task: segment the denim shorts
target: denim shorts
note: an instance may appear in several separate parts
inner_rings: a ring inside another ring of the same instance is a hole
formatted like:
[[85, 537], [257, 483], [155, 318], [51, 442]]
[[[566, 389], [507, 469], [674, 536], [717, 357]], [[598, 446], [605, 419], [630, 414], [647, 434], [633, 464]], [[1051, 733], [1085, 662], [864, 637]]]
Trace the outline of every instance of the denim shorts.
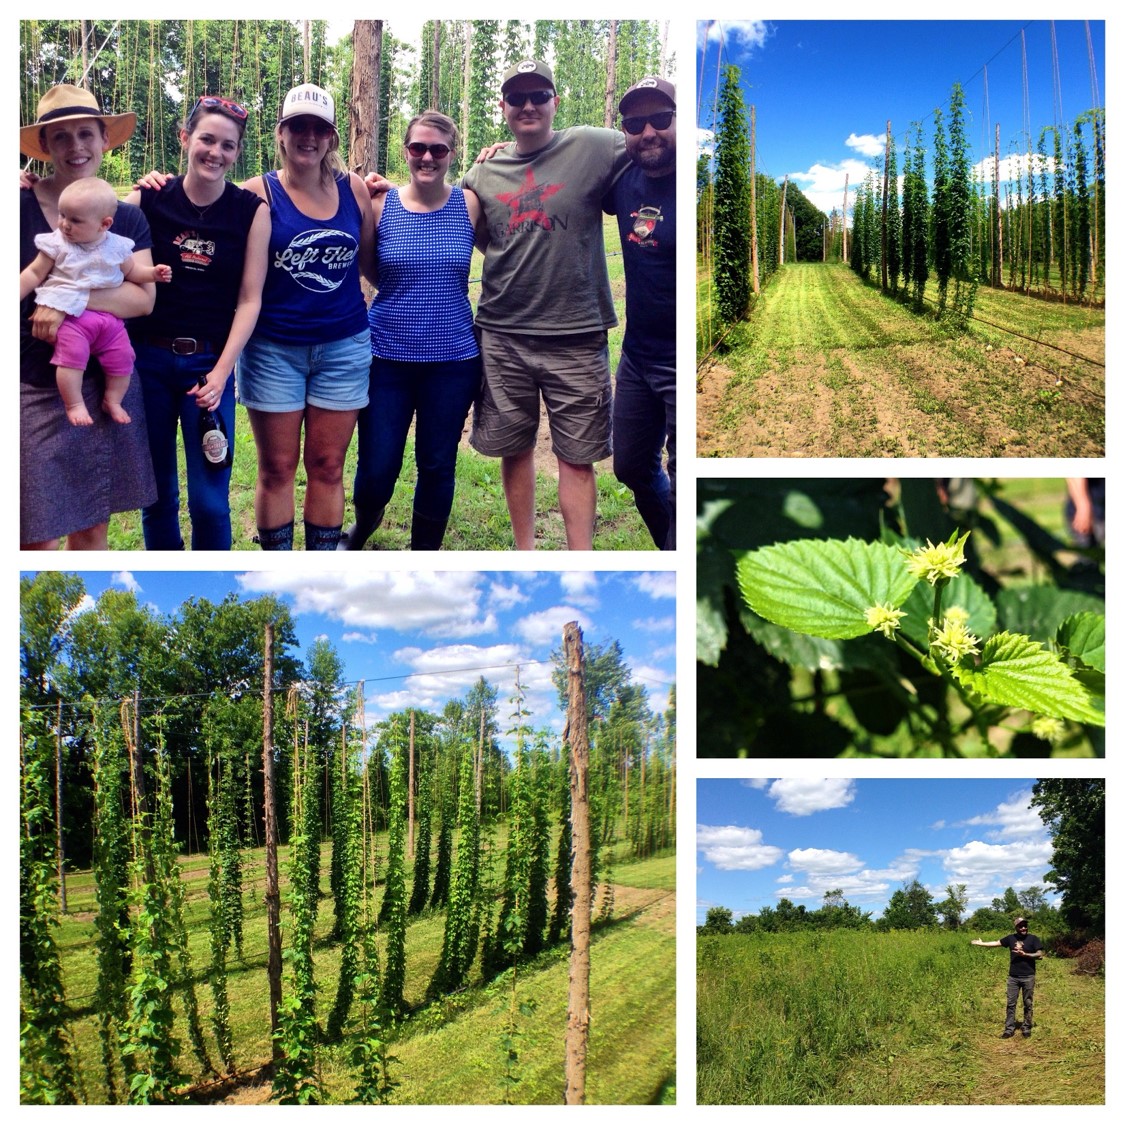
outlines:
[[237, 383], [240, 402], [249, 409], [272, 413], [301, 411], [308, 405], [331, 411], [361, 410], [368, 402], [369, 376], [371, 357], [369, 328], [364, 328], [360, 334], [316, 345], [294, 345], [255, 335], [246, 344], [237, 367]]

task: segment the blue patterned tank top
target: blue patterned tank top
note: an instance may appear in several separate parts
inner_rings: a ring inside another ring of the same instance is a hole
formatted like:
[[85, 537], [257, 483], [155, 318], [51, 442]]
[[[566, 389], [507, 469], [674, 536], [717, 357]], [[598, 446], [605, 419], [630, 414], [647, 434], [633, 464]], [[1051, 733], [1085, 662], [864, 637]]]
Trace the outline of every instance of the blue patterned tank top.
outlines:
[[479, 353], [474, 333], [472, 311], [467, 295], [468, 273], [475, 238], [462, 190], [454, 187], [444, 207], [432, 212], [412, 212], [403, 207], [396, 188], [388, 191], [377, 231], [379, 291], [369, 310], [373, 354], [381, 358], [407, 362], [444, 362], [471, 359]]

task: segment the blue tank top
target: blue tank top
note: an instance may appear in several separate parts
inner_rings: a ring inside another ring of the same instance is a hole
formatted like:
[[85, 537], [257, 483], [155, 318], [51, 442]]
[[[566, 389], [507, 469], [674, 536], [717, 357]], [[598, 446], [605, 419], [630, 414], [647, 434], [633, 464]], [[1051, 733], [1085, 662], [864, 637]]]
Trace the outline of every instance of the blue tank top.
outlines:
[[280, 183], [277, 172], [268, 172], [264, 178], [270, 200], [272, 225], [268, 269], [263, 290], [262, 307], [255, 333], [273, 340], [305, 346], [331, 342], [361, 333], [366, 325], [366, 308], [361, 289], [358, 261], [361, 215], [346, 173], [336, 177], [339, 201], [337, 214], [328, 220], [311, 219], [296, 207]]
[[388, 191], [377, 231], [379, 290], [369, 310], [373, 355], [402, 362], [445, 362], [466, 360], [478, 355], [471, 307], [467, 295], [468, 273], [475, 238], [462, 190], [454, 187], [444, 207], [432, 212], [410, 212], [402, 205], [397, 188]]

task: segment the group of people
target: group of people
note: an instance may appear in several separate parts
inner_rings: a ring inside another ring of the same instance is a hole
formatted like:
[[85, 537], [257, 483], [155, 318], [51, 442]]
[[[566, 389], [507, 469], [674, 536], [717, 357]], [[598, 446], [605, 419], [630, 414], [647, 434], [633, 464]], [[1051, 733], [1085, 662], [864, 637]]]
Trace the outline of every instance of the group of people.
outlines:
[[[531, 549], [535, 541], [535, 447], [542, 397], [559, 468], [559, 501], [570, 549], [592, 548], [596, 500], [593, 464], [611, 453], [658, 548], [675, 546], [675, 89], [664, 78], [643, 78], [620, 99], [623, 130], [552, 127], [559, 100], [549, 66], [526, 59], [503, 75], [500, 106], [514, 140], [471, 168], [460, 187], [446, 183], [459, 138], [452, 119], [430, 110], [409, 121], [403, 144], [411, 179], [401, 188], [348, 172], [340, 161], [332, 95], [313, 84], [297, 86], [283, 100], [275, 135], [279, 168], [237, 187], [226, 178], [241, 152], [248, 111], [232, 99], [204, 94], [191, 104], [180, 129], [184, 173], [147, 175], [123, 203], [97, 175], [104, 153], [130, 138], [135, 114], [102, 114], [90, 92], [64, 84], [48, 90], [21, 136], [21, 152], [52, 165], [48, 176], [25, 176], [21, 196], [21, 544], [26, 548], [106, 548], [110, 513], [141, 509], [146, 549], [182, 550], [176, 431], [183, 431], [192, 549], [230, 549], [230, 457], [208, 440], [217, 429], [234, 439], [235, 389], [249, 416], [258, 457], [254, 507], [261, 549], [293, 549], [296, 471], [303, 458], [307, 481], [303, 514], [306, 550], [361, 550], [378, 527], [398, 479], [412, 421], [417, 468], [411, 549], [439, 549], [451, 513], [458, 442], [473, 403], [472, 446], [499, 458], [516, 548]], [[606, 333], [616, 323], [602, 238], [602, 210], [618, 216], [625, 264], [627, 326], [613, 396]], [[345, 455], [358, 427], [353, 526], [343, 530]], [[467, 296], [473, 245], [486, 255], [476, 322]], [[368, 308], [360, 276], [378, 290]]]

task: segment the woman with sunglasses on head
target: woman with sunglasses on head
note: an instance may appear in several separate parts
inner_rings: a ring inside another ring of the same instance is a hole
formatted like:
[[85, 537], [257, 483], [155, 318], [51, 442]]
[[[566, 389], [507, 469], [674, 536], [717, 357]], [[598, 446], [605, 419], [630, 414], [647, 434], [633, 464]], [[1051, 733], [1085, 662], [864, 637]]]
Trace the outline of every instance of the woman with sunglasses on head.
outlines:
[[[81, 391], [94, 424], [72, 427], [56, 386], [52, 353], [63, 312], [36, 304], [33, 294], [20, 303], [20, 542], [23, 549], [54, 550], [63, 536], [68, 549], [106, 549], [110, 513], [134, 510], [152, 501], [155, 491], [143, 423], [143, 408], [138, 380], [133, 379], [122, 404], [134, 424], [117, 426], [101, 408], [105, 376], [96, 361], [87, 366]], [[103, 114], [92, 93], [64, 83], [50, 88], [39, 101], [35, 121], [20, 129], [20, 153], [51, 164], [51, 172], [41, 178], [24, 174], [20, 196], [20, 269], [27, 267], [38, 255], [34, 239], [59, 228], [59, 196], [71, 183], [97, 176], [105, 152], [125, 143], [135, 128], [136, 114]], [[91, 291], [86, 309], [122, 318], [137, 317], [151, 310], [156, 285], [126, 283], [117, 287]], [[141, 265], [152, 265], [148, 224], [136, 208], [119, 206], [114, 217], [114, 232], [133, 240], [135, 256]]]
[[374, 281], [374, 224], [369, 193], [359, 176], [346, 172], [337, 154], [339, 143], [332, 95], [313, 84], [304, 84], [289, 91], [284, 100], [276, 133], [279, 170], [251, 180], [245, 186], [268, 201], [272, 219], [267, 275], [258, 325], [243, 352], [238, 371], [239, 396], [248, 411], [257, 446], [259, 466], [254, 508], [262, 550], [291, 550], [293, 545], [296, 472], [302, 449], [307, 478], [304, 512], [305, 549], [336, 550], [340, 537], [344, 504], [342, 476], [345, 456], [358, 413], [367, 403], [370, 336], [359, 273]]
[[355, 522], [341, 543], [341, 549], [360, 550], [380, 523], [401, 471], [409, 426], [414, 420], [416, 476], [411, 527], [411, 550], [437, 550], [441, 546], [453, 501], [457, 449], [468, 412], [481, 384], [481, 364], [467, 292], [468, 274], [480, 208], [477, 196], [445, 182], [459, 137], [453, 120], [431, 109], [412, 119], [406, 130], [404, 150], [410, 172], [410, 183], [374, 197], [377, 232], [378, 293], [368, 310], [371, 330], [370, 403], [360, 415], [357, 469], [354, 486]]
[[259, 314], [270, 232], [270, 213], [259, 196], [234, 185], [225, 178], [240, 155], [247, 119], [246, 109], [234, 101], [206, 94], [195, 101], [179, 134], [187, 165], [184, 175], [170, 178], [154, 175], [144, 180], [161, 186], [143, 186], [127, 197], [144, 211], [153, 233], [155, 261], [172, 267], [172, 283], [160, 288], [153, 314], [130, 325], [143, 389], [150, 447], [158, 485], [158, 499], [141, 513], [146, 549], [183, 550], [180, 529], [176, 431], [183, 428], [192, 549], [229, 550], [232, 543], [229, 491], [231, 460], [221, 448], [206, 454], [201, 437], [202, 410], [219, 416], [228, 441], [233, 445], [235, 421], [234, 365], [255, 326]]

